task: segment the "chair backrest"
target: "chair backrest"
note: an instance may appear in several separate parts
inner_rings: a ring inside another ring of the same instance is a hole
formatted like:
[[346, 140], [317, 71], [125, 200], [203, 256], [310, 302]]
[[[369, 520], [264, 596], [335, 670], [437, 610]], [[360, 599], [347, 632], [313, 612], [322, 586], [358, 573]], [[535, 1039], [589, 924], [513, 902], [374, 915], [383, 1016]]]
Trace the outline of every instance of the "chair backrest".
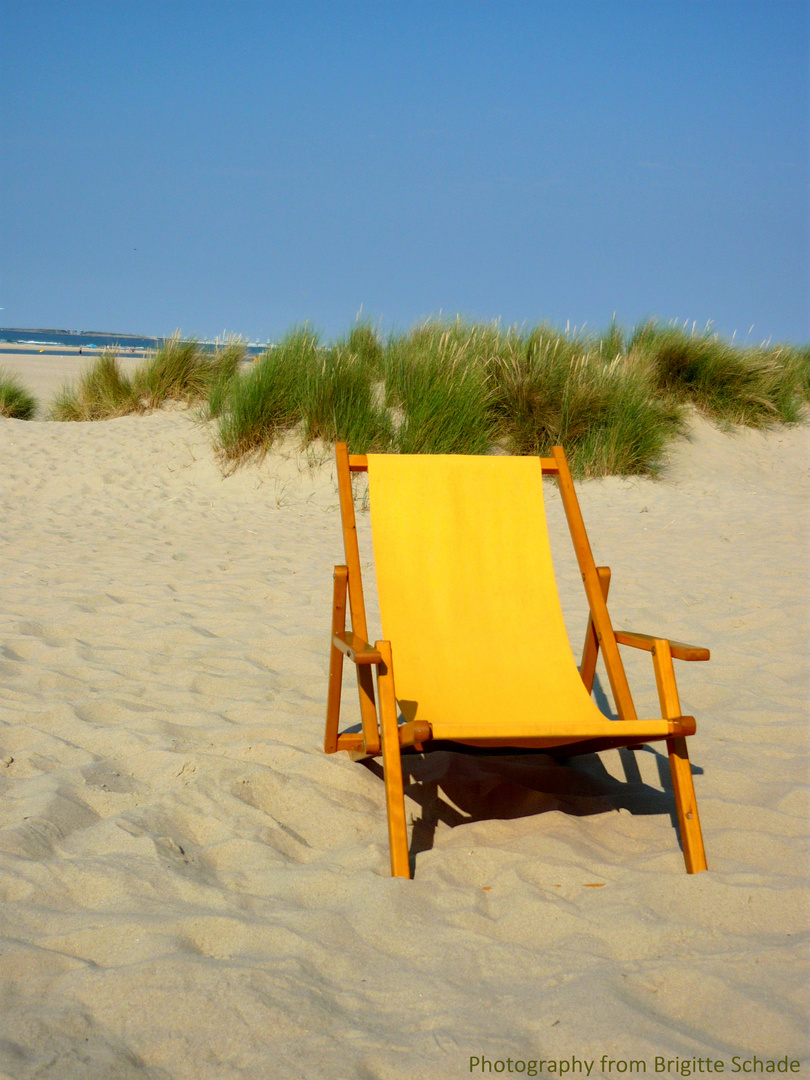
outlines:
[[571, 721], [592, 719], [596, 708], [581, 681], [566, 632], [555, 581], [544, 507], [541, 460], [533, 457], [392, 455], [368, 455], [371, 524], [383, 635], [392, 642], [396, 695], [406, 719], [441, 720], [492, 732], [502, 717], [536, 726], [543, 716]]

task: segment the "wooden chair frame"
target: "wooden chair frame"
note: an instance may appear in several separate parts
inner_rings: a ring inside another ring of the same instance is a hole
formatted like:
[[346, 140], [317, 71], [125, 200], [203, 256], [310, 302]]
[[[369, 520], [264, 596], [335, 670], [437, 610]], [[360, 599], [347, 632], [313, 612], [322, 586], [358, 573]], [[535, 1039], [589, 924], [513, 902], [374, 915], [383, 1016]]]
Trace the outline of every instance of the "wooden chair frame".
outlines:
[[[346, 564], [335, 567], [329, 677], [324, 752], [348, 751], [354, 759], [382, 755], [387, 809], [392, 876], [410, 877], [401, 752], [407, 746], [422, 751], [432, 738], [430, 724], [422, 720], [398, 724], [391, 642], [383, 640], [369, 645], [351, 477], [351, 473], [368, 471], [366, 455], [349, 455], [346, 443], [336, 444], [337, 473]], [[588, 692], [592, 691], [598, 653], [601, 649], [620, 722], [638, 719], [618, 646], [625, 645], [651, 653], [662, 717], [670, 722], [666, 739], [681, 841], [687, 873], [699, 873], [707, 867], [686, 741], [695, 730], [694, 718], [682, 716], [672, 660], [705, 661], [711, 657], [708, 649], [638, 633], [613, 629], [606, 603], [610, 581], [610, 569], [596, 567], [563, 448], [553, 447], [553, 457], [541, 459], [542, 473], [556, 477], [590, 610], [579, 673]], [[344, 656], [355, 664], [360, 704], [361, 730], [356, 733], [338, 733]], [[639, 745], [639, 739], [625, 736], [576, 742], [564, 748], [566, 755]], [[372, 668], [376, 668], [379, 713], [374, 691]], [[347, 596], [352, 630], [346, 630]]]

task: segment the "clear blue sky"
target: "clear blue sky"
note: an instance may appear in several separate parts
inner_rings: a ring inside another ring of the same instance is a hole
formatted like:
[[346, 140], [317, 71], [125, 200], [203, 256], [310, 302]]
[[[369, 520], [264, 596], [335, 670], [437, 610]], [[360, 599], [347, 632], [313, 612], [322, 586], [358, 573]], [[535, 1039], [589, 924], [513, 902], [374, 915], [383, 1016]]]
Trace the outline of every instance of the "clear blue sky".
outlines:
[[0, 325], [215, 336], [229, 330], [257, 340], [274, 339], [306, 319], [331, 338], [349, 329], [359, 309], [389, 329], [433, 314], [605, 328], [613, 314], [628, 327], [646, 316], [714, 323], [722, 333], [805, 342], [810, 338], [808, 191], [810, 8], [805, 0], [604, 0], [332, 2], [253, 0], [0, 0]]

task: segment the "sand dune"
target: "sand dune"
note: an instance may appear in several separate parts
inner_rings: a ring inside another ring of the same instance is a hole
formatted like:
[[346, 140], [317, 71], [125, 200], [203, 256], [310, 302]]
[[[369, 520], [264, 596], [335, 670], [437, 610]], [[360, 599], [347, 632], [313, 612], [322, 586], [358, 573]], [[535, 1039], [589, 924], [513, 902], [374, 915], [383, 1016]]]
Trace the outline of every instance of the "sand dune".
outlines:
[[[212, 454], [210, 430], [185, 411], [168, 411], [92, 424], [0, 421], [3, 469], [0, 529], [0, 1077], [74, 1079], [452, 1078], [482, 1074], [469, 1061], [589, 1060], [601, 1075], [600, 1057], [643, 1060], [652, 1075], [656, 1056], [712, 1059], [806, 1057], [807, 799], [808, 429], [728, 436], [696, 420], [691, 441], [678, 444], [663, 482], [615, 479], [579, 485], [597, 562], [612, 567], [611, 609], [616, 625], [709, 646], [712, 662], [678, 666], [683, 708], [699, 720], [692, 751], [710, 873], [688, 877], [678, 845], [665, 758], [658, 750], [608, 753], [567, 766], [541, 758], [471, 760], [444, 753], [410, 761], [408, 811], [414, 820], [416, 880], [390, 880], [381, 770], [321, 753], [332, 565], [342, 559], [334, 474], [286, 445], [263, 461], [223, 479]], [[548, 494], [565, 613], [578, 651], [586, 617], [557, 499]], [[627, 655], [640, 710], [656, 709], [650, 657]], [[368, 515], [358, 526], [370, 559]]]

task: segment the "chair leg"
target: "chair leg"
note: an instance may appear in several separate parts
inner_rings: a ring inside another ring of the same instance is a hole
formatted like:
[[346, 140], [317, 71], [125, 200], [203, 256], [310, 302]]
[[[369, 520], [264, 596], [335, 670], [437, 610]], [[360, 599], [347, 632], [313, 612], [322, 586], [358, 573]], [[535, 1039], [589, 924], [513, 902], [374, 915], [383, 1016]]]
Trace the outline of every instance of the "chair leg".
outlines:
[[707, 864], [687, 747], [685, 738], [681, 736], [667, 740], [670, 767], [681, 839], [687, 873], [693, 874], [707, 870]]
[[[325, 753], [333, 753], [337, 751], [344, 654], [330, 642], [330, 661], [324, 747]], [[332, 638], [337, 633], [342, 633], [345, 628], [345, 621], [348, 572], [346, 566], [336, 566], [334, 572], [332, 629]]]
[[[667, 740], [670, 767], [680, 833], [687, 873], [697, 873], [707, 870], [707, 865], [686, 741], [684, 737], [680, 736]], [[674, 719], [682, 715], [669, 642], [665, 639], [656, 639], [652, 648], [652, 656], [662, 716], [667, 719]]]
[[410, 872], [400, 743], [399, 739], [390, 641], [379, 641], [374, 644], [383, 659], [378, 668], [378, 686], [382, 750], [392, 876], [410, 878]]

